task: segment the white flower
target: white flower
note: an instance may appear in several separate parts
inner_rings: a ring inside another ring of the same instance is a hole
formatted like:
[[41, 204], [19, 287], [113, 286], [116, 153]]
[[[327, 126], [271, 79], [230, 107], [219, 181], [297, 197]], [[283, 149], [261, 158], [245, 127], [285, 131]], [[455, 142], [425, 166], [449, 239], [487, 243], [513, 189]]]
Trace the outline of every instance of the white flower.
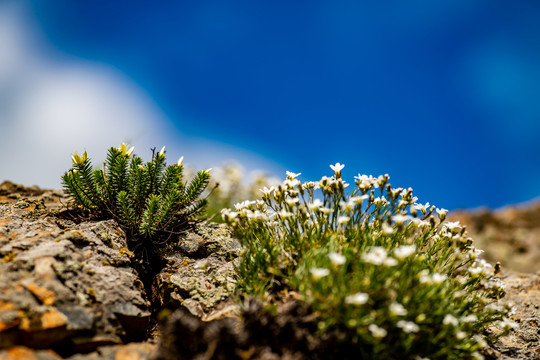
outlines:
[[428, 210], [430, 206], [429, 202], [427, 202], [427, 203], [423, 205], [424, 204], [414, 204], [413, 206], [416, 210], [420, 210], [422, 213], [423, 214], [427, 213]]
[[294, 214], [285, 210], [285, 209], [281, 210], [277, 213], [277, 214], [283, 218], [292, 217]]
[[478, 319], [477, 315], [471, 314], [461, 318], [461, 322], [468, 323], [473, 323], [477, 321]]
[[397, 324], [398, 327], [402, 328], [402, 330], [406, 333], [415, 333], [419, 331], [420, 330], [419, 326], [415, 323], [410, 321], [400, 320]]
[[359, 188], [363, 190], [370, 189], [374, 187], [377, 188], [379, 187], [378, 180], [371, 175], [363, 175], [359, 174], [358, 176], [355, 176], [355, 182], [358, 186]]
[[395, 248], [393, 252], [395, 256], [399, 259], [403, 259], [415, 253], [416, 249], [416, 245], [402, 245], [396, 248]]
[[475, 264], [480, 267], [481, 267], [487, 271], [489, 271], [492, 267], [492, 265], [485, 260], [483, 259], [478, 259], [480, 260], [476, 260]]
[[286, 203], [290, 206], [292, 207], [293, 206], [299, 202], [299, 199], [297, 198], [288, 198], [287, 200], [286, 198]]
[[518, 324], [515, 322], [507, 318], [504, 318], [503, 320], [499, 322], [499, 326], [503, 328], [504, 330], [508, 330], [513, 329], [518, 327]]
[[287, 178], [292, 179], [294, 179], [300, 175], [302, 174], [300, 173], [295, 173], [288, 171], [286, 171], [287, 177]]
[[319, 210], [324, 214], [327, 215], [333, 212], [334, 210], [329, 208], [323, 207], [322, 206]]
[[319, 189], [320, 185], [319, 182], [315, 182], [311, 181], [303, 184], [303, 188], [306, 189]]
[[334, 252], [332, 252], [328, 255], [333, 265], [337, 266], [342, 265], [346, 262], [346, 257], [341, 254]]
[[268, 216], [264, 213], [258, 210], [254, 211], [256, 212], [250, 212], [247, 214], [248, 218], [252, 219], [256, 219], [265, 221], [268, 220]]
[[256, 204], [256, 201], [253, 201], [247, 200], [240, 203], [237, 203], [234, 205], [237, 210], [244, 209], [244, 208], [248, 208], [252, 205]]
[[474, 351], [471, 355], [474, 360], [484, 360], [485, 358], [482, 354], [476, 351]]
[[423, 284], [426, 283], [430, 284], [432, 283], [432, 279], [431, 277], [428, 269], [423, 269], [425, 270], [422, 270], [418, 273], [419, 277], [419, 282]]
[[457, 318], [450, 314], [447, 314], [444, 318], [442, 323], [444, 324], [442, 325], [449, 325], [458, 326], [459, 324], [459, 322]]
[[330, 165], [330, 167], [334, 172], [338, 173], [343, 169], [345, 165], [341, 164], [339, 162], [334, 165]]
[[402, 224], [407, 221], [411, 219], [411, 216], [409, 215], [403, 215], [400, 214], [393, 216], [392, 219], [397, 225]]
[[232, 219], [236, 218], [238, 216], [238, 212], [232, 211], [231, 211], [228, 209], [225, 209], [221, 210], [221, 212], [224, 217], [228, 217]]
[[287, 178], [283, 183], [283, 184], [286, 188], [287, 189], [293, 189], [297, 186], [302, 184], [301, 183], [299, 180], [295, 179]]
[[370, 324], [368, 327], [368, 330], [372, 333], [373, 337], [378, 338], [383, 338], [387, 335], [387, 331], [385, 329], [378, 326], [374, 324]]
[[329, 275], [330, 271], [328, 269], [324, 268], [311, 268], [310, 271], [311, 274], [313, 279], [317, 280]]
[[407, 315], [408, 311], [407, 310], [402, 304], [395, 302], [393, 302], [389, 307], [390, 313], [396, 316], [403, 316]]
[[178, 161], [177, 164], [178, 166], [182, 166], [183, 164], [184, 156], [181, 156]]
[[459, 340], [461, 340], [465, 338], [466, 336], [467, 338], [467, 333], [463, 331], [457, 331], [455, 334], [456, 338]]
[[271, 195], [272, 192], [276, 190], [275, 186], [272, 186], [269, 188], [265, 186], [264, 188], [259, 190], [260, 191], [265, 195]]
[[492, 312], [499, 312], [504, 310], [504, 307], [501, 305], [494, 302], [487, 304], [485, 308], [489, 311]]
[[369, 198], [369, 195], [365, 194], [365, 195], [351, 197], [349, 200], [350, 203], [353, 203], [358, 205], [360, 204], [365, 200]]
[[381, 225], [381, 229], [384, 235], [389, 235], [393, 233], [394, 233], [394, 229], [393, 229], [392, 225], [389, 224], [385, 222]]
[[480, 335], [477, 334], [473, 336], [474, 339], [480, 347], [484, 348], [488, 346], [488, 345], [485, 339]]
[[350, 218], [351, 217], [343, 216], [339, 216], [337, 220], [338, 224], [345, 224], [349, 222]]
[[382, 196], [374, 199], [373, 202], [374, 204], [379, 206], [382, 207], [389, 204], [389, 201], [383, 196]]
[[431, 276], [432, 281], [436, 284], [440, 284], [447, 279], [447, 275], [438, 273], [433, 273]]
[[318, 210], [325, 205], [323, 203], [320, 199], [316, 199], [312, 201], [314, 202], [310, 204], [308, 204], [308, 208], [312, 210]]
[[165, 152], [165, 146], [163, 146], [159, 153], [160, 156], [163, 156]]
[[467, 252], [467, 255], [471, 258], [476, 258], [476, 257], [481, 255], [484, 251], [485, 250], [478, 249], [474, 247], [470, 247], [472, 248]]
[[451, 231], [458, 229], [461, 229], [461, 225], [460, 225], [459, 221], [454, 221], [456, 222], [446, 222], [445, 226]]
[[449, 211], [443, 208], [440, 208], [442, 209], [437, 208], [436, 211], [439, 216], [439, 217], [442, 221], [446, 216], [448, 212]]
[[345, 297], [345, 303], [348, 304], [357, 305], [361, 305], [365, 304], [368, 300], [369, 298], [368, 294], [360, 292]]
[[403, 190], [403, 188], [399, 187], [400, 188], [390, 189], [390, 194], [392, 198], [394, 198], [398, 196]]
[[342, 210], [347, 212], [349, 213], [352, 209], [354, 205], [354, 203], [353, 203], [349, 200], [348, 202], [340, 201], [339, 204]]
[[369, 251], [362, 256], [363, 260], [369, 263], [376, 265], [380, 265], [384, 263], [384, 262], [387, 258], [387, 253], [385, 249], [381, 247], [372, 247]]

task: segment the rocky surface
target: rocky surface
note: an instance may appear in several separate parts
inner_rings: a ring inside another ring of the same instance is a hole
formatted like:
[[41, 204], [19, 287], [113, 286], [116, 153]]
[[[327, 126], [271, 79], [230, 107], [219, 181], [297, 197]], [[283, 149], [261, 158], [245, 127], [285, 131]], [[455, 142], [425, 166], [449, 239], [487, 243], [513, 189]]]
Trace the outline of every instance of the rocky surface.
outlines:
[[[143, 284], [123, 232], [113, 220], [81, 221], [63, 206], [68, 202], [61, 191], [46, 191], [5, 182], [0, 185], [0, 359], [63, 359], [81, 360], [114, 359], [309, 359], [315, 354], [322, 358], [343, 358], [345, 350], [328, 347], [332, 342], [332, 333], [323, 341], [312, 336], [315, 323], [307, 308], [291, 293], [277, 300], [276, 317], [263, 312], [260, 304], [250, 303], [241, 309], [229, 296], [235, 285], [233, 263], [239, 256], [240, 246], [225, 225], [200, 224], [178, 236], [171, 246], [162, 248], [159, 252], [164, 261], [151, 280]], [[512, 303], [515, 307], [513, 318], [519, 325], [515, 331], [486, 350], [486, 359], [540, 359], [540, 276], [535, 272], [540, 271], [537, 251], [540, 246], [540, 205], [531, 204], [524, 207], [503, 209], [498, 211], [456, 212], [450, 217], [466, 224], [470, 235], [477, 240], [477, 247], [485, 249], [486, 259], [503, 263], [503, 280], [509, 293], [503, 301]], [[161, 325], [157, 326], [159, 314], [165, 315]]]
[[510, 318], [518, 324], [517, 329], [508, 336], [501, 339], [490, 347], [485, 356], [490, 359], [499, 359], [503, 360], [516, 359], [540, 359], [540, 275], [536, 274], [503, 273], [503, 282], [505, 283], [507, 294], [503, 301], [513, 305], [515, 312]]
[[482, 257], [493, 263], [500, 262], [503, 267], [517, 272], [534, 273], [540, 271], [540, 200], [515, 206], [510, 206], [492, 211], [486, 208], [456, 211], [449, 214], [452, 221], [459, 221], [466, 226], [468, 234], [473, 238], [476, 247], [485, 251]]
[[[211, 320], [235, 311], [236, 307], [225, 301], [234, 286], [232, 261], [238, 253], [239, 245], [223, 225], [197, 225], [194, 230], [180, 235], [174, 244], [161, 251], [167, 265], [155, 275], [153, 284], [143, 284], [134, 264], [133, 255], [128, 248], [124, 233], [113, 220], [99, 221], [78, 221], [69, 211], [63, 210], [67, 200], [61, 191], [44, 191], [37, 188], [27, 188], [5, 181], [0, 186], [0, 350], [0, 359], [21, 359], [30, 358], [29, 352], [38, 359], [69, 357], [73, 359], [143, 359], [148, 357], [155, 344], [152, 325], [156, 323], [154, 311], [162, 307], [185, 308], [199, 317]], [[144, 289], [153, 289], [150, 294]]]

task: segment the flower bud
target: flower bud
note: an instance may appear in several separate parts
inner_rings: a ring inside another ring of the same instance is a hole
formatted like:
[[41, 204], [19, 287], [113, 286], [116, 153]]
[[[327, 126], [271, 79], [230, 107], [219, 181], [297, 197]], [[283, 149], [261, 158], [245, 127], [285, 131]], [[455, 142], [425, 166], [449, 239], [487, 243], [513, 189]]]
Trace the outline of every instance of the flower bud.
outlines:
[[76, 152], [72, 154], [72, 161], [74, 165], [82, 165], [87, 159], [87, 153], [85, 149], [82, 156], [81, 156]]

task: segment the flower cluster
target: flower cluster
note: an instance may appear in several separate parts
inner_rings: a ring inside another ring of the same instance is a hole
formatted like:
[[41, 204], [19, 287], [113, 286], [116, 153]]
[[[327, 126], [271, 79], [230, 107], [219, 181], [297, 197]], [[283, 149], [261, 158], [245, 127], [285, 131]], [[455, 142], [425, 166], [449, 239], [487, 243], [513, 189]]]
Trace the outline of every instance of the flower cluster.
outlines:
[[[205, 212], [212, 221], [221, 221], [220, 211], [224, 208], [229, 208], [234, 206], [234, 204], [246, 199], [257, 197], [260, 193], [259, 189], [273, 185], [277, 185], [280, 181], [278, 179], [266, 176], [262, 171], [254, 171], [248, 174], [245, 171], [240, 165], [233, 163], [228, 163], [222, 166], [214, 167], [212, 173], [212, 177], [207, 188], [212, 190], [208, 197], [208, 204]], [[185, 172], [188, 179], [194, 175], [188, 167]]]
[[289, 172], [282, 184], [261, 189], [262, 199], [236, 204], [235, 208], [222, 210], [223, 219], [233, 226], [245, 249], [237, 268], [239, 275], [239, 291], [260, 296], [267, 296], [284, 288], [297, 291], [319, 316], [319, 332], [343, 331], [342, 340], [357, 345], [358, 351], [370, 358], [435, 359], [481, 358], [480, 352], [486, 343], [481, 334], [489, 327], [500, 325], [500, 331], [493, 334], [494, 339], [510, 329], [507, 308], [497, 305], [497, 300], [504, 296], [504, 290], [488, 263], [477, 258], [480, 251], [474, 248], [463, 227], [458, 222], [445, 222], [447, 210], [419, 203], [411, 188], [392, 188], [388, 175], [375, 177], [360, 174], [355, 179], [355, 186], [348, 195], [349, 184], [341, 177], [344, 164], [331, 165], [334, 174], [319, 181], [302, 183], [297, 179], [300, 174]]

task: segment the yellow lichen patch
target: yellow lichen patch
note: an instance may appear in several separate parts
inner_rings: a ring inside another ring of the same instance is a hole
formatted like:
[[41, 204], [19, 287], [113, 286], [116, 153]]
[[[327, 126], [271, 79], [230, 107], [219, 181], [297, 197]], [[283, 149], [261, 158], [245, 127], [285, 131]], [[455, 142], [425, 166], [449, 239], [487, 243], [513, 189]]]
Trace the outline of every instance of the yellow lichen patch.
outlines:
[[30, 291], [34, 295], [45, 305], [53, 305], [55, 301], [55, 296], [54, 292], [43, 287], [41, 287], [36, 284], [32, 282], [24, 285], [26, 289]]
[[9, 253], [0, 259], [2, 260], [0, 261], [6, 262], [4, 263], [11, 262], [14, 260], [14, 259], [16, 255], [13, 253]]
[[185, 259], [185, 261], [184, 259], [180, 265], [182, 267], [188, 266], [190, 264], [188, 260]]
[[89, 287], [91, 288], [88, 288], [88, 293], [94, 300], [96, 297], [96, 295], [93, 287]]
[[128, 256], [130, 259], [134, 257], [134, 256], [133, 252], [132, 252], [126, 248], [123, 248], [123, 247], [119, 249], [119, 252], [121, 256]]
[[25, 208], [22, 209], [26, 211], [31, 211], [36, 209], [36, 205], [34, 204], [31, 205]]

